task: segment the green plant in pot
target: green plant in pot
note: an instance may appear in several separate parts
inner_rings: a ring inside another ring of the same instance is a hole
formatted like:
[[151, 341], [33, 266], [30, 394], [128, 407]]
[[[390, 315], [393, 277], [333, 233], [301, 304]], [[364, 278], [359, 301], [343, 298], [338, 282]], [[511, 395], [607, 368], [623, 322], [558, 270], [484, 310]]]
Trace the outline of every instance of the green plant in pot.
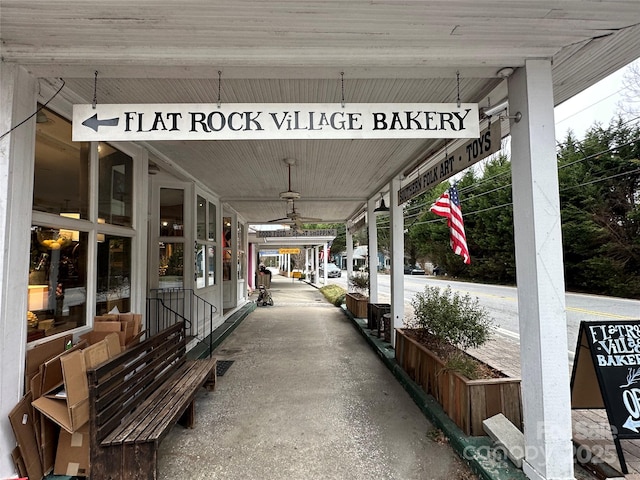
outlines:
[[345, 299], [347, 308], [355, 317], [362, 318], [366, 318], [367, 314], [368, 295], [369, 283], [369, 275], [365, 272], [361, 272], [352, 275], [349, 277], [348, 282], [350, 288], [356, 292], [348, 292]]
[[369, 287], [369, 277], [368, 273], [362, 272], [356, 273], [351, 275], [348, 280], [349, 286], [358, 293], [365, 295], [368, 293]]
[[469, 294], [462, 295], [452, 291], [450, 287], [442, 290], [437, 287], [426, 286], [424, 291], [415, 295], [411, 302], [415, 314], [415, 318], [410, 326], [416, 330], [415, 334], [429, 348], [440, 355], [449, 368], [456, 370], [470, 378], [476, 378], [483, 373], [476, 371], [480, 367], [476, 361], [464, 353], [464, 349], [481, 347], [490, 339], [492, 322], [486, 310], [480, 306], [478, 298], [472, 299]]
[[478, 299], [473, 300], [470, 296], [453, 293], [450, 288], [442, 290], [436, 287], [426, 287], [423, 293], [417, 294], [411, 301], [416, 317], [404, 328], [396, 330], [395, 358], [400, 368], [428, 394], [433, 396], [447, 414], [466, 435], [484, 435], [482, 421], [496, 413], [502, 413], [518, 428], [522, 427], [522, 405], [520, 379], [510, 377], [467, 354], [463, 349], [480, 347], [489, 340], [491, 333], [491, 320], [486, 311], [480, 307]]

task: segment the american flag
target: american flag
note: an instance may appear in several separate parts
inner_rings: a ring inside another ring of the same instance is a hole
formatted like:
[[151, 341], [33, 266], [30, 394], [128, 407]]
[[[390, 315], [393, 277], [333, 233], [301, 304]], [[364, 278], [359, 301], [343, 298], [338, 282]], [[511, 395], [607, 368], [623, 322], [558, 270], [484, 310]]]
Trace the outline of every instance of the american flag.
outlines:
[[462, 214], [457, 189], [454, 185], [442, 194], [434, 204], [430, 207], [430, 211], [439, 216], [445, 217], [450, 230], [450, 242], [453, 252], [458, 255], [462, 256], [465, 264], [470, 264], [470, 256], [467, 245]]

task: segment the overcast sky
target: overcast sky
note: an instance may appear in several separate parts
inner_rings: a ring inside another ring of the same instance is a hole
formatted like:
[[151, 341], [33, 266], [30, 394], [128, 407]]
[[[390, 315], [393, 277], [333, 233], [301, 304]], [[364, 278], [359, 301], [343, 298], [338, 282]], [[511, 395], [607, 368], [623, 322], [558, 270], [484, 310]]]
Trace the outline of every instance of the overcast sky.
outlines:
[[621, 94], [623, 89], [622, 80], [625, 68], [621, 69], [555, 108], [556, 140], [562, 142], [566, 137], [568, 129], [572, 130], [577, 139], [582, 140], [587, 129], [597, 121], [601, 123], [603, 127], [607, 127], [612, 119], [617, 118], [619, 109], [617, 105], [622, 98]]

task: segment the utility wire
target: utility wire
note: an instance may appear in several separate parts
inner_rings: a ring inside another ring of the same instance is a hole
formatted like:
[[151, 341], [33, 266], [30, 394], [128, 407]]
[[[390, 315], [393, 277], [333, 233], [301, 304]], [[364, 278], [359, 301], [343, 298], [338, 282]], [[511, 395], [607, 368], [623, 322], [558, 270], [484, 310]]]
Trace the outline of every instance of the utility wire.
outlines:
[[8, 130], [8, 131], [0, 135], [0, 140], [13, 131], [22, 125], [35, 116], [53, 100], [61, 91], [65, 85], [65, 80], [61, 78], [62, 84], [49, 100], [45, 103], [33, 113], [22, 121]]

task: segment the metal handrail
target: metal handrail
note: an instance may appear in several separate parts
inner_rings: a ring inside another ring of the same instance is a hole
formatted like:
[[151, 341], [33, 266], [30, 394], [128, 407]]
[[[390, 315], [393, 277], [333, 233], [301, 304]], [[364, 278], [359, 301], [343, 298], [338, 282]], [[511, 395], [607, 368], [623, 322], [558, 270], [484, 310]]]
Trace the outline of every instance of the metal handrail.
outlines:
[[185, 335], [201, 343], [208, 339], [209, 357], [213, 350], [213, 319], [218, 310], [215, 306], [195, 293], [193, 289], [175, 288], [166, 288], [164, 289], [153, 289], [149, 291], [150, 296], [147, 300], [147, 328], [152, 334], [170, 326], [179, 321], [184, 321], [185, 327]]

